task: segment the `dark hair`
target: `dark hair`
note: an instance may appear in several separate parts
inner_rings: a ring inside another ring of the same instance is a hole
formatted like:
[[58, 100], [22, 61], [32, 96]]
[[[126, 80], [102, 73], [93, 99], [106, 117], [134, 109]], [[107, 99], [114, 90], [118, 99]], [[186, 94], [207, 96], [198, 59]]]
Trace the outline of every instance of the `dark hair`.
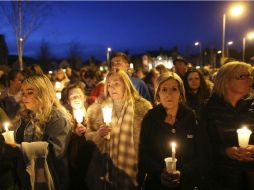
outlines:
[[187, 71], [184, 76], [183, 79], [186, 95], [187, 98], [188, 96], [188, 94], [192, 94], [192, 92], [189, 85], [188, 81], [188, 77], [190, 74], [195, 72], [198, 73], [200, 80], [200, 86], [198, 90], [197, 95], [199, 99], [200, 102], [204, 101], [206, 99], [210, 96], [210, 91], [204, 78], [203, 74], [198, 70], [194, 69], [191, 69]]
[[110, 60], [111, 60], [116, 57], [121, 57], [127, 62], [125, 63], [129, 63], [129, 58], [125, 53], [121, 52], [115, 52], [111, 55]]
[[178, 59], [173, 60], [173, 64], [175, 65], [177, 61], [181, 61], [182, 62], [186, 65], [188, 65], [188, 63], [185, 59], [181, 58], [176, 58]]

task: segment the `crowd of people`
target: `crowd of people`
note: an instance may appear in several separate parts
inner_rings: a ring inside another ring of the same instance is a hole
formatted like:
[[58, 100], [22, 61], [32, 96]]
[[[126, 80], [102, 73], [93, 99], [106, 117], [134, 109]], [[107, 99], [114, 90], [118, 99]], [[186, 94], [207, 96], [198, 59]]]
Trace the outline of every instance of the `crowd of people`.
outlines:
[[[107, 190], [198, 190], [254, 190], [254, 139], [251, 135], [247, 147], [239, 147], [237, 129], [244, 127], [254, 131], [254, 99], [252, 90], [253, 82], [253, 67], [245, 62], [234, 61], [226, 63], [214, 72], [192, 68], [190, 63], [181, 57], [175, 58], [173, 69], [168, 69], [161, 64], [153, 68], [148, 67], [151, 61], [148, 55], [143, 55], [143, 68], [132, 69], [129, 65], [129, 57], [120, 51], [111, 55], [109, 71], [103, 73], [87, 66], [80, 69], [75, 76], [70, 68], [60, 68], [52, 73], [45, 73], [37, 64], [23, 71], [12, 69], [5, 75], [5, 80], [1, 80], [0, 111], [0, 189], [7, 190]], [[169, 157], [176, 159], [174, 171], [170, 173], [164, 160]], [[10, 135], [13, 130], [15, 142], [5, 136]], [[174, 149], [170, 146], [172, 142], [176, 143]]]

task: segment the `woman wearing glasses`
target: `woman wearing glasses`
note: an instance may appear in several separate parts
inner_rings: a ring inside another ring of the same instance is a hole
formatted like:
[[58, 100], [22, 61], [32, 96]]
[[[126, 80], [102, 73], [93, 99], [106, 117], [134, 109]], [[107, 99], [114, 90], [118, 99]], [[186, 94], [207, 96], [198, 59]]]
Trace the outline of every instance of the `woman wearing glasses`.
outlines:
[[[244, 125], [254, 132], [254, 99], [250, 94], [252, 83], [252, 77], [251, 75], [252, 67], [246, 63], [240, 62], [229, 62], [220, 68], [215, 79], [214, 92], [206, 105], [201, 118], [202, 122], [200, 130], [199, 140], [203, 139], [200, 143], [204, 148], [199, 150], [202, 154], [207, 156], [211, 152], [210, 157], [203, 157], [206, 161], [210, 160], [212, 176], [210, 172], [208, 175], [214, 177], [212, 178], [213, 189], [228, 189], [233, 190], [254, 189], [253, 180], [249, 180], [254, 177], [254, 140], [253, 136], [250, 136], [249, 146], [245, 148], [239, 148], [238, 142], [237, 129], [242, 128]], [[204, 144], [206, 139], [209, 141]], [[205, 151], [207, 150], [211, 150], [210, 152]], [[203, 164], [207, 165], [207, 162]]]

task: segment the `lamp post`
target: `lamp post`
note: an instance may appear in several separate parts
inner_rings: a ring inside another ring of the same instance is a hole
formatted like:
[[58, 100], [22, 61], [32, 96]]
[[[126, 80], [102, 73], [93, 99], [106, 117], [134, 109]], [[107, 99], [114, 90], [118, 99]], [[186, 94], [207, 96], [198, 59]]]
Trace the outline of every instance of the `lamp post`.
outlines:
[[233, 45], [233, 41], [228, 41], [227, 44], [227, 57], [230, 57], [229, 47], [232, 45]]
[[247, 34], [245, 38], [244, 36], [242, 41], [243, 45], [243, 51], [242, 49], [243, 53], [242, 56], [242, 60], [245, 61], [246, 46], [246, 37], [248, 41], [249, 40], [250, 40], [254, 39], [254, 32], [251, 32]]
[[199, 64], [201, 68], [202, 66], [202, 44], [199, 42], [195, 42], [194, 46], [195, 44], [195, 46], [199, 46], [200, 62], [200, 64]]
[[[226, 15], [224, 12], [223, 17], [223, 22], [222, 37], [222, 58], [226, 57], [225, 56], [225, 43], [226, 27]], [[239, 5], [234, 5], [230, 10], [231, 15], [235, 17], [236, 17], [242, 14], [244, 10], [244, 8], [242, 4], [237, 4]]]
[[107, 49], [107, 55], [106, 53], [107, 60], [107, 64], [110, 68], [110, 59], [109, 61], [110, 57], [110, 53], [112, 50], [109, 46]]

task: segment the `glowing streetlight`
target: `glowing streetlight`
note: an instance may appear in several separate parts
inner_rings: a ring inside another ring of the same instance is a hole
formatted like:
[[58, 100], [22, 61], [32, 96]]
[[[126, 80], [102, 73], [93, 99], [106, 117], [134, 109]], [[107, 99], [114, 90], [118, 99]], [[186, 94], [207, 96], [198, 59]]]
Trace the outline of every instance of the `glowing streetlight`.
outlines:
[[227, 44], [227, 57], [230, 57], [229, 52], [229, 48], [232, 44], [233, 46], [233, 41], [228, 41]]
[[216, 52], [218, 53], [216, 54], [221, 54], [223, 52], [220, 50]]
[[243, 36], [243, 49], [242, 60], [245, 61], [245, 57], [246, 49], [245, 51], [246, 47], [246, 39], [249, 40], [253, 40], [254, 38], [254, 32], [252, 32], [248, 33], [244, 38]]
[[109, 61], [110, 56], [110, 52], [113, 50], [109, 47], [107, 49], [107, 55], [106, 53], [107, 59], [107, 65], [110, 65], [110, 59]]
[[[238, 5], [233, 5], [235, 6], [231, 7], [230, 11], [230, 15], [236, 17], [237, 17], [243, 13], [244, 11], [244, 6], [241, 4], [236, 4]], [[223, 23], [222, 38], [222, 58], [226, 57], [225, 56], [225, 42], [226, 26], [226, 15], [224, 12], [223, 17]]]
[[200, 65], [202, 68], [202, 44], [199, 42], [195, 42], [194, 44], [195, 46], [199, 46], [199, 50], [200, 52], [199, 51], [200, 55]]

